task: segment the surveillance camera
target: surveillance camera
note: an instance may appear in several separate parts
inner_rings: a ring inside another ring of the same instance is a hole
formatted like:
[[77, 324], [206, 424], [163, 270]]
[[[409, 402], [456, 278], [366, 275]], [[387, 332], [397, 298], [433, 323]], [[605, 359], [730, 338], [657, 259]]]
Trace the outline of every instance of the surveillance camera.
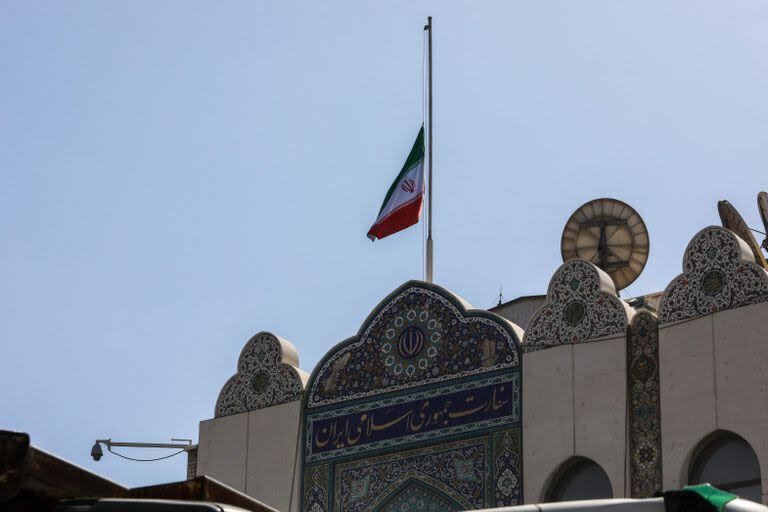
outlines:
[[91, 451], [91, 455], [94, 460], [94, 461], [98, 461], [102, 458], [103, 454], [103, 451], [99, 442], [96, 442], [93, 446]]

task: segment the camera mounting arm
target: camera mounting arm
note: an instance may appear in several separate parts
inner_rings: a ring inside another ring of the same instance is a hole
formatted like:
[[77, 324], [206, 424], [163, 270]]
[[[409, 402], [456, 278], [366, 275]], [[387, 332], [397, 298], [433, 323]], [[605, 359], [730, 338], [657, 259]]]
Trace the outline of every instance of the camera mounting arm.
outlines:
[[[102, 443], [110, 452], [112, 447], [150, 448], [179, 449], [180, 451], [173, 455], [183, 452], [188, 452], [196, 449], [198, 445], [192, 443], [192, 439], [186, 439], [172, 438], [171, 441], [177, 441], [177, 443], [155, 443], [133, 442], [127, 442], [113, 441], [111, 439], [97, 439], [94, 444], [91, 451], [91, 456], [95, 461], [99, 461], [103, 457]], [[145, 461], [158, 460], [158, 459], [143, 460]], [[140, 459], [130, 459], [133, 460], [142, 460]]]

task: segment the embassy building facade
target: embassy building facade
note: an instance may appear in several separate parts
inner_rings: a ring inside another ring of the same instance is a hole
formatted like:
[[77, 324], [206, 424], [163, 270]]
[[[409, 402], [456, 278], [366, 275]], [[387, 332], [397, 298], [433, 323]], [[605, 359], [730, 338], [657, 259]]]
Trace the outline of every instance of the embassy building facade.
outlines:
[[[705, 481], [750, 500], [768, 503], [768, 272], [751, 243], [724, 226], [708, 226], [694, 235], [681, 258], [682, 270], [662, 292], [624, 300], [616, 290], [633, 277], [611, 258], [610, 241], [624, 217], [627, 233], [635, 233], [632, 247], [647, 255], [647, 236], [621, 202], [593, 206], [576, 227], [595, 234], [596, 250], [566, 261], [553, 273], [546, 295], [522, 297], [487, 310], [476, 309], [448, 290], [420, 281], [409, 281], [379, 302], [354, 336], [334, 346], [309, 374], [299, 369], [298, 354], [291, 342], [264, 331], [245, 343], [234, 375], [222, 387], [212, 419], [200, 422], [196, 474], [210, 476], [279, 510], [289, 512], [455, 511], [588, 498], [650, 497], [663, 490]], [[634, 253], [618, 258], [631, 267]]]

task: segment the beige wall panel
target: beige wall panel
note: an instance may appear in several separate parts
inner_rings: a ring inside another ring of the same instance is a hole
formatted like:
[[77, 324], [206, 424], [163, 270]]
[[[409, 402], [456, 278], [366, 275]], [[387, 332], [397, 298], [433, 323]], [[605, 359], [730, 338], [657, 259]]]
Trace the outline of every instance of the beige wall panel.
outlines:
[[503, 317], [524, 329], [527, 325], [529, 320], [540, 307], [546, 303], [546, 296], [538, 296], [522, 297], [518, 299], [489, 309], [491, 311]]
[[[248, 412], [248, 439], [247, 476], [245, 493], [281, 511], [289, 511], [292, 480], [294, 476], [294, 464], [296, 459], [297, 431], [300, 421], [300, 401], [296, 401]], [[298, 485], [294, 485], [294, 495], [298, 497]]]
[[715, 363], [718, 428], [731, 431], [745, 438], [756, 452], [761, 464], [761, 474], [764, 502], [768, 493], [768, 303], [761, 303], [714, 314]]
[[714, 364], [712, 332], [712, 316], [707, 316], [673, 325], [661, 325], [659, 335], [660, 374], [663, 469], [664, 488], [677, 488], [687, 483], [687, 466], [691, 451], [700, 440], [716, 428]]
[[216, 418], [200, 422], [197, 476], [206, 475], [240, 491], [245, 491], [247, 428], [248, 412], [234, 415]]
[[626, 409], [626, 336], [617, 338], [574, 345], [574, 368], [575, 454], [592, 459], [603, 468], [610, 480], [615, 497], [624, 497], [625, 491]]
[[564, 461], [573, 455], [573, 384], [572, 347], [567, 345], [524, 354], [523, 369], [524, 394], [523, 403], [524, 500], [527, 504], [541, 501], [545, 484], [552, 472]]

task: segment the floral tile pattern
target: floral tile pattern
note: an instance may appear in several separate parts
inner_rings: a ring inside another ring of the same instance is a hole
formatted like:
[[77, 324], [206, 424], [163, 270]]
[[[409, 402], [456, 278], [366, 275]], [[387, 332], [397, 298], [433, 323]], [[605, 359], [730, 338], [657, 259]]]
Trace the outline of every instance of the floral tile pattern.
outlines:
[[[376, 307], [355, 336], [338, 345], [321, 361], [309, 381], [302, 414], [304, 436], [302, 436], [303, 480], [302, 510], [316, 512], [372, 512], [462, 510], [522, 503], [522, 449], [521, 426], [522, 395], [521, 348], [516, 328], [501, 317], [485, 311], [473, 310], [461, 299], [434, 284], [412, 281], [400, 287]], [[329, 478], [317, 473], [318, 467], [328, 468]]]
[[613, 282], [609, 276], [593, 264], [584, 260], [572, 260], [563, 264], [554, 274], [548, 288], [547, 301], [532, 317], [528, 324], [524, 339], [523, 348], [526, 353], [561, 345], [580, 343], [593, 339], [614, 335], [624, 335], [633, 310], [617, 296]]
[[754, 256], [746, 243], [730, 230], [716, 225], [704, 229], [695, 235], [687, 247], [683, 261], [683, 273], [679, 275], [667, 286], [660, 304], [659, 320], [663, 324], [709, 314], [720, 311], [768, 301], [768, 272], [754, 262]]
[[303, 387], [302, 372], [296, 367], [284, 361], [287, 352], [298, 366], [298, 359], [295, 349], [291, 343], [268, 332], [261, 332], [252, 337], [242, 349], [238, 362], [237, 373], [227, 381], [220, 392], [215, 409], [215, 417], [231, 415], [280, 404], [301, 399]]
[[439, 293], [434, 287], [408, 286], [386, 300], [369, 319], [359, 335], [344, 343], [344, 347], [326, 359], [310, 385], [308, 407], [316, 407], [443, 381], [454, 378], [496, 370], [520, 367], [519, 342], [512, 330], [494, 315], [483, 311], [467, 312], [457, 298]]

